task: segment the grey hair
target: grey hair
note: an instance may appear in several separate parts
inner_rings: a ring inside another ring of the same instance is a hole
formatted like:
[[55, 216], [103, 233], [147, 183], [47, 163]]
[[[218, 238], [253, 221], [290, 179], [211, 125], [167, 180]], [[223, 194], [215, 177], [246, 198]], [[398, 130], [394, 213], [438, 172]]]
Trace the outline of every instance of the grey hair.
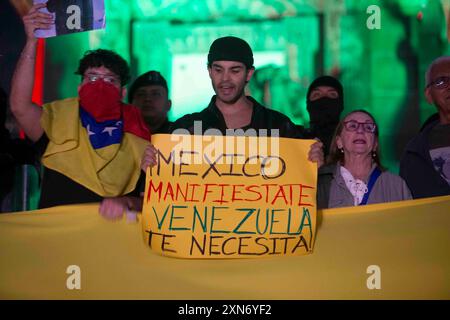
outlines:
[[428, 86], [432, 80], [431, 78], [431, 74], [434, 68], [435, 69], [439, 64], [443, 63], [448, 62], [450, 63], [450, 56], [440, 56], [431, 62], [431, 63], [427, 69], [425, 76], [425, 85]]

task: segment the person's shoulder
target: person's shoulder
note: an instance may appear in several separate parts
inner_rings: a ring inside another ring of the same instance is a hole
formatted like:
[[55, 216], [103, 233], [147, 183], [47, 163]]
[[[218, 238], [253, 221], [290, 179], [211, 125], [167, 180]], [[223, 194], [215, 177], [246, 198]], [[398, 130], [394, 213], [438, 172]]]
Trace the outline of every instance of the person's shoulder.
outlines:
[[201, 111], [187, 114], [186, 114], [179, 118], [173, 122], [172, 123], [170, 127], [171, 131], [178, 129], [187, 129], [191, 128], [194, 124], [195, 121], [204, 121], [207, 117], [207, 108], [206, 108]]
[[247, 96], [247, 99], [251, 101], [258, 112], [263, 112], [269, 115], [273, 118], [286, 119], [290, 121], [289, 117], [284, 114], [283, 113], [273, 109], [267, 107], [258, 102], [257, 100], [250, 96]]
[[65, 98], [52, 101], [45, 104], [43, 105], [53, 105], [58, 104], [56, 105], [67, 104], [71, 104], [75, 103], [78, 104], [79, 100], [79, 98], [77, 97], [67, 97], [69, 98]]
[[305, 126], [301, 125], [295, 124], [295, 126], [297, 130], [303, 139], [313, 139], [317, 137], [317, 134], [314, 133], [311, 129], [312, 128], [306, 128]]
[[422, 132], [427, 130], [435, 126], [439, 121], [439, 113], [434, 113], [428, 118], [427, 119], [422, 125], [419, 132]]
[[403, 183], [404, 181], [404, 179], [398, 175], [387, 170], [383, 171], [382, 170], [381, 177], [385, 180], [387, 180], [393, 183]]
[[67, 99], [58, 100], [44, 104], [42, 108], [41, 120], [41, 124], [44, 128], [53, 128], [56, 123], [59, 129], [64, 129], [64, 126], [67, 125], [67, 121], [74, 121], [78, 119], [79, 107], [79, 102], [78, 98], [65, 98]]
[[299, 125], [294, 124], [288, 116], [281, 112], [264, 106], [259, 103], [251, 97], [248, 97], [254, 104], [256, 112], [264, 119], [269, 119], [272, 126], [281, 130], [280, 132], [281, 136], [291, 138], [306, 138], [306, 132], [304, 127]]
[[262, 109], [263, 107], [266, 113], [267, 112], [270, 116], [271, 117], [275, 119], [282, 120], [280, 121], [292, 122], [290, 118], [288, 116], [281, 112], [267, 107], [261, 105]]
[[44, 110], [58, 110], [61, 108], [74, 107], [78, 107], [79, 103], [79, 99], [76, 97], [71, 97], [69, 98], [61, 99], [53, 101], [46, 103], [42, 106]]
[[396, 194], [401, 194], [401, 198], [394, 200], [407, 200], [412, 199], [411, 192], [404, 178], [399, 175], [393, 173], [385, 170], [380, 177], [382, 188], [386, 188], [386, 190], [391, 190], [388, 192], [398, 193]]
[[412, 152], [420, 152], [423, 148], [426, 143], [427, 138], [430, 132], [439, 122], [439, 118], [436, 118], [434, 115], [428, 119], [422, 126], [419, 132], [418, 132], [413, 136], [410, 139], [407, 143], [405, 149], [405, 153]]
[[201, 112], [194, 112], [196, 113], [192, 113], [186, 114], [182, 116], [173, 122], [172, 123], [172, 127], [176, 127], [181, 125], [184, 124], [189, 123], [193, 121], [201, 119]]

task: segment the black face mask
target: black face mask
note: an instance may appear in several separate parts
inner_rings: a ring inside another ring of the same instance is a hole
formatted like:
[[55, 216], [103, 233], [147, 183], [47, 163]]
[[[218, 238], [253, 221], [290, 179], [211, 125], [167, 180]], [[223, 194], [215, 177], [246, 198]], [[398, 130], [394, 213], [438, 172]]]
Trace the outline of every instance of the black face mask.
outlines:
[[307, 101], [307, 110], [310, 115], [310, 122], [311, 126], [318, 126], [320, 127], [336, 125], [339, 121], [339, 116], [343, 109], [343, 104], [340, 98], [335, 99], [331, 98], [321, 98], [314, 101]]

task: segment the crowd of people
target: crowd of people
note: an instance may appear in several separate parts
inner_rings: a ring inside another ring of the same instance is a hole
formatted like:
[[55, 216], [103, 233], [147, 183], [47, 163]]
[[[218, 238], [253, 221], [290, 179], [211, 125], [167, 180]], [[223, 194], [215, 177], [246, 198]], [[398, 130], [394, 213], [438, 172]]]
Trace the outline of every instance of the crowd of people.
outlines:
[[269, 134], [274, 128], [280, 137], [317, 140], [310, 148], [308, 159], [318, 164], [317, 208], [331, 208], [362, 205], [437, 196], [450, 195], [450, 57], [440, 57], [431, 64], [427, 71], [425, 93], [427, 100], [437, 108], [437, 113], [427, 121], [419, 133], [408, 143], [400, 164], [400, 176], [389, 172], [381, 164], [379, 138], [380, 132], [375, 118], [366, 110], [351, 111], [341, 118], [344, 109], [344, 91], [340, 82], [332, 76], [321, 76], [314, 80], [308, 89], [306, 102], [310, 120], [308, 128], [294, 124], [286, 115], [266, 107], [244, 92], [255, 71], [252, 49], [245, 40], [232, 36], [218, 38], [211, 44], [207, 58], [207, 69], [215, 94], [206, 108], [199, 112], [188, 114], [173, 122], [168, 121], [168, 113], [172, 106], [167, 82], [159, 72], [153, 70], [140, 75], [129, 87], [128, 104], [124, 102], [130, 74], [127, 62], [113, 51], [100, 49], [86, 52], [80, 61], [77, 72], [81, 77], [77, 97], [52, 102], [40, 107], [31, 102], [37, 40], [33, 32], [38, 28], [48, 28], [52, 22], [52, 16], [38, 11], [45, 5], [37, 3], [23, 19], [27, 38], [13, 77], [10, 98], [11, 111], [33, 145], [44, 167], [39, 208], [75, 203], [100, 202], [100, 214], [108, 219], [118, 219], [128, 210], [141, 211], [144, 174], [147, 167], [156, 164], [156, 149], [151, 143], [150, 133], [171, 133], [181, 128], [193, 134], [195, 125], [200, 122], [203, 134], [207, 129], [215, 129], [226, 135], [230, 129], [255, 130], [265, 129]]

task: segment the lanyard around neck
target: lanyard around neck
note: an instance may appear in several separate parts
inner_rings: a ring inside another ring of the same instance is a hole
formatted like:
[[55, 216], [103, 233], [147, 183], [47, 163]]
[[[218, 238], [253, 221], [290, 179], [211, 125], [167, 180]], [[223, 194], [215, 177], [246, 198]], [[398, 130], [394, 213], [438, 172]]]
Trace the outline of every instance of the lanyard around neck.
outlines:
[[372, 172], [370, 176], [367, 188], [367, 191], [364, 196], [360, 204], [358, 205], [366, 205], [370, 194], [377, 179], [381, 174], [381, 171], [377, 166]]

